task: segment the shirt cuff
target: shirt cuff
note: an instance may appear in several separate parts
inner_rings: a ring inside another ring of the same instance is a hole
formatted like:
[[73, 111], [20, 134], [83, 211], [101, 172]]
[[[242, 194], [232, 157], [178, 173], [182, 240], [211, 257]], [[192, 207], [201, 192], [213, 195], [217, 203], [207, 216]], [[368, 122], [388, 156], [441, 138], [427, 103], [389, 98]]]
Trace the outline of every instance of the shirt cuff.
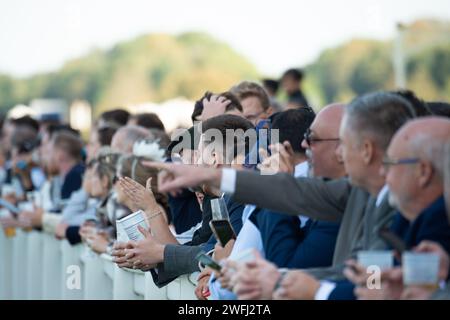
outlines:
[[321, 281], [321, 284], [315, 295], [315, 300], [328, 300], [329, 297], [331, 293], [335, 288], [337, 284], [329, 281]]
[[237, 176], [236, 170], [228, 168], [224, 168], [223, 170], [222, 168], [222, 175], [220, 187], [221, 191], [227, 194], [234, 194], [236, 186], [236, 174]]

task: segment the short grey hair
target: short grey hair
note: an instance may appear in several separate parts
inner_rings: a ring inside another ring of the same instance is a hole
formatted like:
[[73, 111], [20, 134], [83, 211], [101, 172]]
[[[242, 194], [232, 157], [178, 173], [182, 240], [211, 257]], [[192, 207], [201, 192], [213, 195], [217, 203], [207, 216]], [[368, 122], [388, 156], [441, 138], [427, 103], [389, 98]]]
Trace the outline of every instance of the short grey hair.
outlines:
[[429, 161], [437, 172], [439, 177], [442, 179], [444, 178], [445, 160], [446, 144], [441, 139], [431, 138], [428, 134], [424, 133], [416, 133], [412, 138], [410, 148], [414, 155], [420, 158], [420, 159]]
[[[115, 134], [113, 138], [117, 136], [121, 137], [120, 145], [123, 150], [120, 151], [126, 153], [131, 153], [134, 143], [138, 141], [143, 140], [147, 138], [150, 139], [154, 139], [154, 135], [147, 129], [143, 127], [134, 125], [126, 125], [128, 126], [121, 127]], [[126, 148], [129, 152], [124, 152]]]
[[386, 150], [392, 138], [397, 131], [401, 127], [408, 121], [416, 117], [413, 107], [407, 100], [396, 94], [382, 91], [363, 95], [356, 98], [346, 107], [345, 114], [353, 131], [364, 136], [367, 134], [374, 138], [379, 147]]

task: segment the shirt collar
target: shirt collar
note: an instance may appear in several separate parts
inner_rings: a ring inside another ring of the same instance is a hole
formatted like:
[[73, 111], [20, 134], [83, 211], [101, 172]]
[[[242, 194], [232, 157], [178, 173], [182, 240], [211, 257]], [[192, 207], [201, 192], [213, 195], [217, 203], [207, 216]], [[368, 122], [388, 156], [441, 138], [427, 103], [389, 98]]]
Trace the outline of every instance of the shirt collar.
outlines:
[[389, 191], [388, 185], [384, 185], [382, 189], [380, 191], [377, 197], [376, 202], [376, 207], [379, 207], [387, 194]]
[[304, 161], [295, 166], [294, 173], [294, 175], [296, 178], [301, 177], [306, 177], [308, 172], [309, 167], [308, 166], [308, 162], [306, 161]]

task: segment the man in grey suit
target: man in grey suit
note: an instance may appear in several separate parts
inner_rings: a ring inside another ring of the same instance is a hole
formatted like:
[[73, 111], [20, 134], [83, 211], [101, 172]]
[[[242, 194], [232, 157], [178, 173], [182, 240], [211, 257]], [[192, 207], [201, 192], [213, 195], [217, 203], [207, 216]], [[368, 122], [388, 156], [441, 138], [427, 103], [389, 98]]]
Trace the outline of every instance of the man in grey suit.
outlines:
[[[407, 121], [415, 116], [410, 103], [396, 94], [381, 92], [360, 96], [347, 106], [340, 130], [341, 146], [336, 150], [342, 156], [349, 179], [332, 180], [305, 178], [296, 179], [291, 176], [283, 174], [264, 176], [251, 172], [224, 169], [220, 171], [163, 164], [151, 164], [166, 170], [159, 190], [174, 192], [184, 186], [191, 186], [204, 183], [220, 187], [222, 191], [234, 194], [234, 199], [239, 202], [252, 204], [272, 210], [297, 215], [299, 212], [314, 219], [341, 222], [341, 227], [338, 235], [332, 267], [309, 271], [319, 279], [330, 278], [342, 278], [343, 262], [362, 249], [377, 249], [385, 246], [377, 233], [380, 228], [390, 223], [394, 211], [387, 202], [384, 178], [379, 173], [385, 151], [394, 133]], [[246, 294], [245, 298], [260, 298], [259, 292], [266, 291], [256, 287], [258, 283], [273, 288], [281, 275], [275, 271], [271, 277], [255, 278], [253, 285], [255, 295], [246, 292], [247, 288], [241, 288]], [[258, 273], [246, 271], [237, 274], [247, 275]]]

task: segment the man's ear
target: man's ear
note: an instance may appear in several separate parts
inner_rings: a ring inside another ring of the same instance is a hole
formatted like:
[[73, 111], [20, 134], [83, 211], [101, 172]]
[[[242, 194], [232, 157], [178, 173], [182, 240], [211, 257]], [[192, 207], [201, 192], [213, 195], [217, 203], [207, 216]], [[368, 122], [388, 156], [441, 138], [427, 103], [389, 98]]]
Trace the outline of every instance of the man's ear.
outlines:
[[431, 182], [433, 178], [435, 171], [433, 167], [430, 162], [426, 161], [428, 162], [420, 162], [418, 165], [418, 175], [417, 179], [420, 187], [423, 188], [427, 187]]
[[362, 144], [362, 155], [364, 163], [365, 164], [367, 165], [371, 163], [372, 162], [374, 157], [375, 149], [374, 143], [370, 140], [369, 139], [365, 139]]

